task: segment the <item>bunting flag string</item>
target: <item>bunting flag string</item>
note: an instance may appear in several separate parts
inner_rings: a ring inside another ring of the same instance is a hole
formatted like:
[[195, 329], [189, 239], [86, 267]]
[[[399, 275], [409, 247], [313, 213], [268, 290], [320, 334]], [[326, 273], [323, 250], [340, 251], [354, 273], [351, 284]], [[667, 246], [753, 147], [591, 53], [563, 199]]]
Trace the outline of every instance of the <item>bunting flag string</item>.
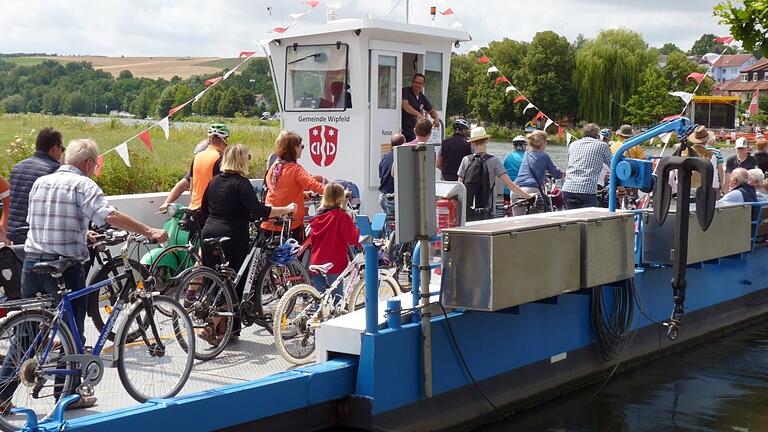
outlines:
[[490, 60], [487, 56], [483, 55], [482, 56], [477, 58], [477, 63], [482, 64], [487, 64], [491, 61]]
[[499, 72], [499, 70], [496, 66], [490, 66], [487, 71], [487, 75], [491, 75], [489, 74], [494, 73]]
[[131, 167], [129, 157], [127, 143], [124, 142], [115, 148], [115, 151], [120, 157], [126, 165], [127, 167]]
[[145, 145], [149, 150], [149, 151], [153, 151], [153, 143], [152, 145], [149, 129], [146, 129], [139, 134], [138, 137]]
[[535, 109], [537, 108], [532, 104], [534, 103], [529, 102], [525, 108], [524, 107], [523, 113], [524, 113], [530, 109], [532, 108]]
[[546, 133], [547, 128], [553, 124], [555, 122], [552, 119], [548, 118], [547, 119], [547, 120], [543, 129]]
[[501, 77], [497, 77], [495, 81], [495, 84], [498, 85], [502, 83], [509, 83], [509, 80], [504, 76], [499, 76]]
[[170, 133], [169, 120], [169, 116], [165, 116], [158, 124], [163, 131], [166, 139], [167, 141], [169, 138]]
[[513, 103], [520, 103], [526, 101], [527, 101], [526, 97], [521, 94], [521, 95], [516, 96], [514, 100], [513, 99]]
[[505, 90], [506, 93], [510, 93], [512, 91], [517, 91], [517, 89], [514, 85], [510, 84], [509, 84]]
[[211, 78], [204, 81], [204, 85], [207, 87], [216, 83], [224, 79], [224, 77], [222, 76], [218, 76], [220, 77]]

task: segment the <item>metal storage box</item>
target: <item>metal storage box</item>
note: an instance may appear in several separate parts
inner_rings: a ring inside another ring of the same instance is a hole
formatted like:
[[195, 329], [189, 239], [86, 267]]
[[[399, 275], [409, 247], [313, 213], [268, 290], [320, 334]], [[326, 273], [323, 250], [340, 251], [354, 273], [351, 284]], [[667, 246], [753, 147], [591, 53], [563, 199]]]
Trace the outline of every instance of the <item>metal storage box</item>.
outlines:
[[[735, 205], [716, 208], [713, 220], [709, 229], [705, 232], [700, 229], [693, 205], [689, 219], [689, 242], [687, 263], [691, 264], [750, 251], [751, 247], [751, 217], [752, 207], [748, 205]], [[671, 210], [663, 226], [658, 226], [652, 213], [643, 214], [643, 235], [642, 260], [644, 264], [672, 264], [671, 251], [673, 247], [673, 238], [676, 214]]]
[[495, 311], [554, 296], [562, 293], [579, 289], [580, 275], [579, 257], [580, 251], [580, 229], [578, 223], [538, 217], [533, 215], [491, 221], [443, 230], [443, 251], [444, 267], [442, 291], [442, 301], [445, 306], [486, 311]]
[[546, 214], [554, 218], [570, 221], [575, 221], [579, 223], [581, 236], [580, 283], [580, 288], [589, 288], [627, 279], [634, 277], [634, 215], [630, 213], [610, 212], [606, 209], [598, 208], [587, 208]]

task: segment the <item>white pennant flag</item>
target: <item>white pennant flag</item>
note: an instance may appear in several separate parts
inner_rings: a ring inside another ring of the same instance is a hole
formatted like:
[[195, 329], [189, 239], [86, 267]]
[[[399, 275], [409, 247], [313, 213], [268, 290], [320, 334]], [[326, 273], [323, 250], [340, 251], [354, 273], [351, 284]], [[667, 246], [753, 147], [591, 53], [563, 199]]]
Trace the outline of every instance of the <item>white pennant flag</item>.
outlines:
[[170, 139], [169, 138], [169, 116], [167, 116], [161, 120], [158, 124], [164, 132], [166, 140]]
[[125, 142], [114, 148], [115, 151], [123, 161], [126, 165], [126, 166], [131, 167], [129, 158], [127, 142], [126, 144]]
[[479, 46], [475, 44], [470, 47], [469, 52], [478, 51], [480, 50], [480, 48]]
[[543, 129], [545, 131], [546, 131], [548, 127], [554, 123], [554, 121], [553, 120], [548, 118]]
[[573, 137], [572, 136], [570, 133], [566, 132], [566, 144], [569, 145], [572, 140]]
[[672, 132], [669, 132], [661, 136], [661, 141], [667, 146], [672, 136]]
[[297, 13], [289, 14], [289, 17], [294, 21], [299, 19], [307, 15], [311, 12], [311, 9], [307, 11], [302, 13]]
[[721, 55], [716, 53], [708, 53], [701, 57], [705, 60], [705, 61], [711, 65], [712, 65], [717, 62]]
[[528, 104], [523, 111], [523, 114], [528, 110], [532, 108], [536, 108], [533, 104], [529, 102]]
[[207, 91], [208, 90], [207, 88], [203, 90], [194, 97], [194, 102], [198, 102], [203, 96]]
[[487, 71], [487, 75], [490, 75], [492, 73], [499, 72], [499, 69], [495, 66], [490, 66]]
[[684, 101], [686, 105], [690, 103], [691, 100], [694, 95], [691, 93], [686, 92], [682, 91], [677, 91], [673, 92], [669, 92], [668, 94], [672, 96], [675, 96], [680, 98]]
[[506, 93], [508, 93], [512, 91], [516, 91], [517, 90], [515, 86], [511, 84], [506, 88]]

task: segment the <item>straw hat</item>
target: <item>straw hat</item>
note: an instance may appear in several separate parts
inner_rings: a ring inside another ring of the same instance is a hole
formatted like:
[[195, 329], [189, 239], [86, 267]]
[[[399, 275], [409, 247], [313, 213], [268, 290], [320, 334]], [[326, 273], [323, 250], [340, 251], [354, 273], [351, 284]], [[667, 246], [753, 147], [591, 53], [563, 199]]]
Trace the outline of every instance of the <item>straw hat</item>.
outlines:
[[485, 128], [483, 127], [475, 127], [471, 129], [470, 136], [468, 139], [469, 142], [473, 142], [481, 140], [490, 138], [491, 136], [487, 133]]
[[694, 144], [706, 144], [710, 139], [714, 139], [715, 135], [712, 131], [707, 131], [706, 127], [702, 126], [698, 126], [694, 131], [694, 133], [690, 134], [687, 138], [688, 142]]
[[634, 136], [632, 126], [628, 124], [624, 124], [623, 126], [622, 124], [616, 134], [622, 137], [627, 138]]

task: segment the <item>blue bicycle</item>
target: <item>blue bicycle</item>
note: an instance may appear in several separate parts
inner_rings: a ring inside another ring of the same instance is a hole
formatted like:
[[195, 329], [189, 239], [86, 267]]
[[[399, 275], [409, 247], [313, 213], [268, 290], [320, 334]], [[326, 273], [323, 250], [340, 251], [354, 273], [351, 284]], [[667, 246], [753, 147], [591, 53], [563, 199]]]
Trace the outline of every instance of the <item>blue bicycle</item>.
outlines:
[[[0, 429], [8, 432], [25, 427], [27, 418], [22, 407], [34, 411], [40, 421], [51, 416], [58, 401], [68, 395], [93, 396], [93, 389], [102, 379], [105, 366], [116, 366], [124, 388], [137, 401], [175, 396], [185, 384], [193, 367], [195, 334], [191, 321], [181, 305], [172, 298], [152, 294], [152, 279], [143, 281], [135, 276], [128, 259], [129, 243], [143, 241], [124, 232], [117, 234], [127, 240], [122, 247], [123, 268], [120, 274], [75, 292], [68, 292], [61, 275], [78, 261], [69, 258], [35, 264], [33, 271], [50, 275], [58, 281], [60, 300], [58, 304], [49, 296], [0, 303], [0, 308], [17, 311], [0, 325], [0, 352], [2, 356], [0, 370], [0, 394], [3, 398], [0, 419]], [[86, 297], [111, 284], [120, 285], [119, 295], [93, 348], [85, 347], [77, 328], [72, 306], [72, 300]], [[115, 345], [105, 348], [110, 332], [117, 325]], [[129, 305], [126, 318], [117, 323], [123, 311]]]

